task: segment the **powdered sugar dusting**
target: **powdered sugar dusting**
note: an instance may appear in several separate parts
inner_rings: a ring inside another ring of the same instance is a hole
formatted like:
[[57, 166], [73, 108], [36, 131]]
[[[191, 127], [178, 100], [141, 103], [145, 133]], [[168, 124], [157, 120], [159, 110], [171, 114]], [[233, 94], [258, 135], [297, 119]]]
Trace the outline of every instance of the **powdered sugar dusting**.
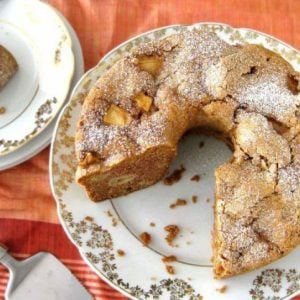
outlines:
[[291, 165], [279, 170], [279, 175], [278, 190], [283, 194], [288, 197], [291, 197], [296, 190], [299, 189], [300, 181], [300, 165], [298, 164], [291, 164]]
[[[213, 33], [193, 31], [186, 32], [167, 38], [166, 41], [147, 43], [136, 48], [127, 56], [118, 62], [107, 72], [101, 77], [85, 102], [83, 107], [82, 118], [88, 125], [82, 127], [82, 134], [81, 141], [77, 147], [79, 157], [83, 158], [86, 152], [96, 152], [101, 153], [102, 158], [106, 158], [103, 152], [111, 143], [116, 143], [117, 138], [124, 141], [124, 136], [133, 144], [132, 148], [136, 148], [140, 150], [148, 145], [159, 145], [164, 139], [167, 143], [166, 129], [172, 126], [164, 112], [163, 99], [155, 99], [161, 89], [172, 90], [175, 86], [180, 96], [189, 97], [190, 101], [196, 101], [200, 103], [202, 98], [207, 96], [202, 77], [202, 69], [205, 63], [211, 62], [233, 47], [221, 40]], [[108, 126], [102, 123], [102, 119], [112, 102], [130, 113], [134, 120], [131, 124], [122, 127], [118, 126]], [[159, 76], [155, 80], [148, 72], [141, 72], [136, 64], [136, 57], [145, 54], [150, 55], [162, 55], [165, 61]], [[144, 118], [140, 117], [141, 112], [132, 98], [141, 91], [154, 98], [154, 102], [158, 110], [163, 109], [158, 113], [151, 113]], [[128, 157], [133, 150], [122, 146], [124, 157]], [[124, 153], [126, 148], [129, 153]]]
[[260, 241], [258, 234], [254, 231], [253, 227], [245, 222], [245, 220], [240, 219], [234, 220], [225, 215], [222, 215], [222, 224], [219, 229], [222, 233], [222, 241], [224, 241], [220, 250], [222, 265], [228, 270], [234, 274], [242, 272], [248, 268], [254, 263], [254, 257], [256, 261], [268, 261], [269, 255], [269, 246], [267, 242]]
[[[163, 71], [173, 75], [171, 78], [171, 85], [177, 87], [178, 93], [187, 98], [191, 101], [201, 102], [201, 98], [207, 95], [207, 87], [206, 89], [203, 73], [206, 66], [215, 63], [218, 59], [218, 58], [231, 52], [235, 47], [228, 44], [221, 40], [214, 34], [209, 32], [187, 31], [181, 35], [181, 43], [179, 44], [179, 48], [175, 55], [170, 57], [170, 59], [166, 58], [166, 65]], [[161, 77], [167, 77], [164, 73]]]
[[282, 166], [289, 164], [291, 158], [290, 149], [287, 140], [285, 139], [274, 130], [272, 126], [268, 121], [266, 117], [257, 113], [248, 113], [241, 110], [236, 119], [238, 123], [236, 130], [236, 141], [245, 152], [249, 155], [255, 160], [259, 160], [262, 158], [267, 159], [268, 162], [272, 163], [276, 163]]
[[279, 121], [285, 122], [286, 119], [291, 117], [296, 110], [297, 99], [291, 92], [287, 87], [286, 81], [281, 74], [275, 73], [269, 73], [262, 76], [258, 76], [251, 80], [246, 84], [242, 84], [234, 95], [242, 104], [246, 104], [250, 109], [258, 112], [264, 115], [272, 117]]

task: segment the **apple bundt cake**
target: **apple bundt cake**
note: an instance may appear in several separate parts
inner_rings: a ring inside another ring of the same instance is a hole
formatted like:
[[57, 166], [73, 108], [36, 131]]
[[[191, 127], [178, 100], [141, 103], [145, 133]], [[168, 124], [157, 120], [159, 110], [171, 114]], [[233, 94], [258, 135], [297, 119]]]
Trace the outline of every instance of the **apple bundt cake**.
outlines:
[[215, 276], [221, 278], [248, 271], [271, 262], [285, 255], [300, 243], [300, 137], [299, 132], [300, 76], [281, 56], [257, 45], [229, 45], [212, 32], [189, 30], [160, 40], [146, 43], [135, 48], [104, 73], [85, 98], [76, 132], [76, 150], [78, 161], [76, 180], [85, 188], [91, 200], [98, 201], [126, 194], [153, 184], [163, 177], [175, 156], [178, 142], [184, 133], [191, 129], [198, 128], [215, 133], [231, 142], [233, 155], [229, 161], [216, 169], [215, 220], [213, 239], [213, 260]]

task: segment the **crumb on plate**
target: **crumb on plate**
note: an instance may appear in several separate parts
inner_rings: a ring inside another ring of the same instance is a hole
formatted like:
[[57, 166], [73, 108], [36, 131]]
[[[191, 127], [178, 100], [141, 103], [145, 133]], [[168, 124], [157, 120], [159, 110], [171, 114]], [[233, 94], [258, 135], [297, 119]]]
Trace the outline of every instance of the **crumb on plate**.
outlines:
[[165, 239], [170, 246], [173, 246], [173, 242], [175, 238], [176, 238], [180, 231], [179, 227], [176, 225], [168, 225], [164, 227], [164, 230], [169, 233], [167, 235], [165, 238]]
[[118, 225], [118, 219], [114, 218], [112, 218], [112, 226], [114, 227]]
[[168, 256], [164, 256], [162, 259], [162, 262], [167, 263], [173, 262], [178, 260], [177, 259], [176, 256], [172, 255]]
[[201, 178], [202, 177], [198, 174], [196, 174], [189, 179], [192, 181], [199, 182]]
[[117, 253], [119, 256], [124, 256], [125, 255], [125, 251], [121, 250], [123, 249], [119, 249], [118, 248]]
[[175, 273], [174, 267], [169, 265], [166, 265], [166, 270], [169, 274], [174, 275]]
[[226, 286], [228, 285], [225, 285], [221, 287], [216, 289], [217, 292], [218, 290], [218, 292], [223, 294], [224, 293], [226, 292], [228, 287]]
[[149, 233], [145, 232], [144, 232], [139, 235], [141, 236], [139, 236], [144, 246], [150, 245], [149, 244], [151, 241], [151, 235]]
[[0, 107], [0, 114], [4, 114], [6, 111], [5, 107], [1, 106]]
[[187, 200], [179, 198], [178, 198], [175, 203], [170, 204], [169, 208], [170, 207], [172, 209], [173, 209], [179, 206], [183, 206], [187, 205]]
[[165, 178], [164, 179], [163, 181], [165, 185], [172, 185], [180, 180], [184, 171], [186, 170], [182, 164], [179, 169], [175, 169], [170, 175]]

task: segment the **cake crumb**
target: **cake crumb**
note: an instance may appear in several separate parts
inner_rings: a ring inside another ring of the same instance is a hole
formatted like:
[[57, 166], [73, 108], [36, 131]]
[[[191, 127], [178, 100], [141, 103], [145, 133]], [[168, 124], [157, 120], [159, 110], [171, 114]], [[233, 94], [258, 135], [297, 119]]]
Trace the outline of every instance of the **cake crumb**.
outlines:
[[109, 209], [108, 211], [106, 211], [107, 216], [111, 218], [112, 220], [112, 226], [115, 227], [118, 225], [118, 218], [115, 218], [113, 214]]
[[166, 265], [166, 269], [169, 274], [174, 275], [175, 273], [174, 267], [169, 265]]
[[188, 277], [187, 279], [190, 281], [192, 281], [192, 278]]
[[151, 282], [152, 281], [156, 281], [158, 279], [155, 277], [150, 277]]
[[167, 235], [165, 238], [165, 239], [170, 246], [173, 246], [173, 242], [175, 238], [176, 238], [180, 231], [179, 227], [176, 225], [168, 225], [164, 227], [164, 230], [169, 233]]
[[0, 114], [4, 114], [6, 112], [6, 108], [2, 106], [0, 106]]
[[166, 256], [162, 258], [162, 262], [167, 263], [173, 262], [177, 260], [177, 257], [173, 255], [169, 255], [171, 256]]
[[220, 288], [217, 288], [216, 291], [218, 291], [219, 293], [223, 293], [222, 294], [226, 292], [228, 287], [226, 286], [228, 285], [225, 285]]
[[192, 197], [192, 201], [194, 204], [197, 203], [198, 199], [198, 197], [194, 195]]
[[153, 222], [152, 222], [149, 224], [151, 227], [155, 227], [157, 225]]
[[178, 206], [186, 206], [187, 204], [187, 200], [178, 198], [175, 203], [170, 204], [169, 208], [170, 207], [172, 209], [176, 208]]
[[186, 170], [182, 164], [179, 169], [175, 169], [170, 175], [166, 177], [163, 181], [165, 185], [172, 185], [180, 180], [184, 171]]
[[189, 241], [186, 242], [187, 245], [191, 245], [191, 242]]
[[192, 181], [199, 182], [201, 178], [202, 177], [198, 174], [196, 174], [189, 179]]
[[121, 250], [123, 249], [119, 249], [118, 248], [117, 253], [119, 256], [124, 256], [125, 255], [125, 251]]
[[205, 144], [204, 141], [200, 141], [199, 146], [200, 149], [204, 147]]
[[94, 218], [89, 216], [86, 216], [85, 219], [87, 221], [93, 222], [94, 220]]
[[208, 204], [210, 202], [210, 198], [207, 198], [206, 201]]
[[148, 246], [151, 241], [151, 235], [149, 233], [145, 232], [144, 232], [140, 234], [140, 238], [144, 246]]

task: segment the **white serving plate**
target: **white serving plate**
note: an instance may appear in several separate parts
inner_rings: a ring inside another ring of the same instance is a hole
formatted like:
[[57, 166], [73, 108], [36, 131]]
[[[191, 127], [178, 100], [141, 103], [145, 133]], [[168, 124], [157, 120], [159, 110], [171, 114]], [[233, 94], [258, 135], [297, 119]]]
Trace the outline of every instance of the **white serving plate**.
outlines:
[[[67, 234], [90, 267], [103, 279], [122, 293], [133, 299], [202, 299], [241, 299], [289, 299], [300, 290], [300, 248], [296, 249], [286, 257], [264, 267], [248, 273], [222, 280], [214, 280], [210, 259], [212, 255], [211, 244], [211, 232], [213, 224], [214, 168], [228, 159], [232, 152], [221, 142], [211, 137], [191, 135], [182, 139], [179, 148], [179, 155], [171, 166], [171, 170], [178, 167], [182, 162], [187, 169], [179, 182], [169, 188], [160, 182], [150, 187], [113, 200], [96, 203], [89, 200], [82, 188], [75, 183], [74, 178], [76, 167], [74, 148], [74, 139], [76, 124], [84, 97], [100, 75], [125, 53], [135, 45], [185, 30], [194, 28], [213, 31], [223, 39], [232, 43], [258, 43], [284, 56], [296, 69], [300, 71], [300, 53], [290, 46], [272, 37], [250, 29], [236, 29], [224, 24], [208, 23], [200, 23], [188, 27], [176, 25], [154, 30], [129, 40], [114, 49], [103, 58], [96, 67], [85, 74], [75, 88], [69, 102], [60, 115], [53, 138], [50, 159], [50, 177], [52, 190], [57, 203], [60, 220]], [[163, 227], [169, 224], [178, 224], [181, 229], [181, 235], [176, 240], [175, 247], [168, 246], [164, 240], [165, 234]], [[178, 262], [172, 264], [175, 269], [175, 275], [168, 274], [161, 260], [163, 255], [176, 255]], [[149, 232], [154, 238], [149, 247], [144, 247], [137, 237], [144, 231]], [[189, 199], [189, 205], [171, 210], [168, 206], [178, 198]], [[194, 174], [199, 174], [203, 177], [198, 184], [189, 180]], [[199, 200], [195, 205], [191, 202], [192, 195], [197, 195]], [[227, 293], [220, 293], [217, 289], [227, 285]], [[118, 249], [124, 250], [126, 255], [121, 257], [116, 254]], [[198, 147], [200, 141], [206, 142], [203, 148]], [[154, 222], [157, 226], [151, 227], [150, 222]]]
[[[57, 116], [47, 127], [43, 132], [15, 151], [4, 156], [0, 160], [0, 171], [13, 167], [29, 159], [41, 151], [50, 144], [51, 139], [57, 119]], [[70, 36], [72, 40], [72, 50], [74, 54], [75, 62], [75, 66], [74, 75], [70, 87], [69, 94], [70, 94], [73, 89], [78, 81], [82, 76], [84, 72], [84, 63], [82, 51], [81, 47], [80, 42], [74, 30], [68, 21], [64, 17], [64, 16], [57, 11], [56, 12], [60, 18], [61, 18], [69, 32]], [[68, 94], [67, 100], [70, 98]]]
[[69, 34], [63, 22], [51, 7], [40, 1], [34, 0], [2, 0], [0, 4], [0, 43], [7, 47], [16, 58], [19, 68], [18, 72], [8, 84], [0, 93], [0, 106], [6, 107], [6, 112], [0, 116], [0, 156], [4, 156], [18, 149], [42, 132], [58, 114], [66, 98], [74, 72], [74, 56], [72, 50], [72, 42]]

